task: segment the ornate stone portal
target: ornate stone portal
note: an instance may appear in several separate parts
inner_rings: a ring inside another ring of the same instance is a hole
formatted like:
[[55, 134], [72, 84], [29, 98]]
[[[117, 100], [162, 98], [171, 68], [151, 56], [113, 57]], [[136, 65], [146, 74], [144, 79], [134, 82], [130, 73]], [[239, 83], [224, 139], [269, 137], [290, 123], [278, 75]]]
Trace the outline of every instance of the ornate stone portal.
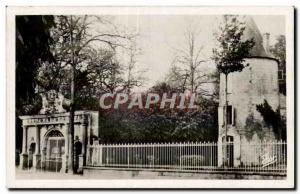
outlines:
[[[57, 93], [53, 90], [52, 90], [47, 93], [42, 95], [43, 103], [43, 107], [41, 110], [39, 115], [31, 115], [21, 116], [23, 131], [22, 152], [20, 155], [20, 167], [23, 169], [36, 169], [59, 172], [67, 172], [69, 140], [69, 136], [68, 132], [69, 126], [69, 113], [63, 109], [62, 105], [65, 100], [61, 94]], [[89, 143], [90, 145], [93, 137], [98, 137], [98, 113], [95, 111], [76, 111], [74, 118], [74, 153], [75, 155], [74, 160], [76, 171], [80, 173], [85, 164], [86, 152], [86, 148]]]

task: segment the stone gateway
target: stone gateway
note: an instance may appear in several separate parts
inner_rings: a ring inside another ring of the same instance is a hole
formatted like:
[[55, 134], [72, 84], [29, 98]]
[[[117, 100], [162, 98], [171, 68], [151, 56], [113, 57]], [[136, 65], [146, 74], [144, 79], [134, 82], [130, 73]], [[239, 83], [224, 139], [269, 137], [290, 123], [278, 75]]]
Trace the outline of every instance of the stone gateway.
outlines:
[[[20, 168], [37, 169], [59, 172], [67, 172], [69, 140], [69, 136], [68, 132], [69, 126], [69, 113], [64, 110], [61, 105], [62, 101], [61, 97], [53, 101], [52, 103], [46, 102], [48, 98], [43, 98], [43, 108], [40, 112], [44, 114], [25, 116], [21, 116], [23, 131], [22, 152], [20, 155]], [[85, 164], [85, 160], [87, 153], [87, 145], [92, 144], [93, 138], [98, 136], [98, 112], [94, 111], [76, 111], [74, 118], [74, 157], [75, 171], [79, 173], [82, 172], [83, 165]], [[55, 95], [52, 90], [50, 92]], [[50, 103], [54, 106], [49, 106]]]

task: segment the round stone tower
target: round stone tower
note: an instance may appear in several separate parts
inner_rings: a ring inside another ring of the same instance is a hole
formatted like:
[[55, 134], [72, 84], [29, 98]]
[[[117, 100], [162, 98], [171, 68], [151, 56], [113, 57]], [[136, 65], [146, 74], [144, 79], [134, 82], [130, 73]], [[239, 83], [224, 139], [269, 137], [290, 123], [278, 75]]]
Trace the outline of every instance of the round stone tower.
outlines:
[[[259, 143], [263, 141], [270, 141], [275, 139], [272, 129], [262, 126], [262, 130], [258, 132], [252, 131], [247, 131], [247, 124], [251, 123], [260, 122], [263, 120], [262, 116], [257, 110], [256, 105], [264, 103], [265, 99], [275, 112], [280, 107], [278, 77], [278, 61], [270, 54], [268, 46], [269, 46], [269, 36], [267, 33], [264, 40], [251, 16], [244, 17], [246, 26], [242, 40], [253, 39], [255, 44], [250, 53], [250, 57], [245, 59], [245, 64], [249, 64], [240, 72], [236, 72], [228, 74], [228, 84], [227, 82], [228, 92], [227, 96], [228, 106], [226, 111], [225, 108], [225, 76], [221, 74], [220, 81], [220, 97], [218, 114], [219, 122], [219, 143], [225, 142], [224, 112], [227, 111], [227, 141], [231, 142], [230, 152], [231, 156], [229, 156], [231, 165], [238, 166], [243, 162], [243, 158], [246, 158], [250, 150], [246, 150], [243, 146], [245, 144], [252, 144]], [[221, 165], [224, 158], [222, 148], [222, 146], [219, 146], [219, 165]]]

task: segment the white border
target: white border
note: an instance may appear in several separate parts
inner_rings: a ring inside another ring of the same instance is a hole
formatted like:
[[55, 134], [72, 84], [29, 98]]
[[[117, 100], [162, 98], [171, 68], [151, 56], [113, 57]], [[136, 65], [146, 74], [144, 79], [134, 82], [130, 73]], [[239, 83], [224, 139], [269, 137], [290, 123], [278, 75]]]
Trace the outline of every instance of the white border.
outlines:
[[[7, 123], [6, 138], [6, 154], [7, 186], [11, 188], [41, 188], [45, 187], [50, 188], [290, 188], [294, 187], [294, 11], [292, 7], [203, 7], [109, 7], [18, 7], [7, 7], [6, 32], [6, 48], [7, 86], [6, 119]], [[160, 180], [156, 179], [147, 180], [143, 179], [139, 180], [135, 179], [120, 180], [116, 179], [112, 180], [88, 180], [84, 179], [76, 180], [21, 180], [15, 179], [15, 160], [14, 156], [15, 152], [15, 115], [15, 67], [15, 21], [14, 19], [15, 15], [38, 15], [49, 14], [53, 15], [66, 14], [93, 14], [98, 15], [100, 14], [119, 15], [158, 14], [165, 14], [169, 15], [182, 14], [214, 15], [229, 14], [258, 15], [286, 15], [286, 21], [287, 59], [287, 126], [288, 158], [287, 180], [191, 180]]]

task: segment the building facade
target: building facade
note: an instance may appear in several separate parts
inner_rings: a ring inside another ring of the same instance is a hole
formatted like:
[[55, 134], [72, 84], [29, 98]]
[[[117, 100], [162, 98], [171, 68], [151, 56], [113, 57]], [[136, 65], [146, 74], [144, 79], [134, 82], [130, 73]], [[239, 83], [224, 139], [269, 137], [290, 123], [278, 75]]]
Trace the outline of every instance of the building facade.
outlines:
[[[219, 132], [218, 165], [223, 165], [225, 160], [232, 166], [238, 166], [243, 165], [243, 159], [247, 159], [248, 162], [252, 150], [253, 151], [257, 151], [242, 146], [246, 144], [257, 144], [263, 141], [273, 141], [275, 138], [273, 131], [270, 127], [262, 126], [260, 130], [256, 131], [251, 129], [255, 129], [255, 123], [262, 123], [263, 119], [261, 115], [257, 110], [257, 105], [262, 104], [266, 100], [275, 112], [278, 108], [283, 112], [285, 108], [285, 97], [280, 95], [279, 91], [278, 72], [278, 61], [269, 53], [269, 34], [265, 34], [262, 36], [251, 17], [246, 17], [245, 21], [246, 27], [242, 40], [253, 39], [255, 44], [250, 53], [250, 57], [245, 59], [245, 63], [247, 66], [240, 72], [229, 73], [227, 85], [228, 90], [227, 97], [227, 110], [225, 110], [225, 75], [221, 74], [220, 81], [220, 97], [218, 114]], [[225, 141], [225, 131], [224, 120], [227, 119], [227, 141]], [[229, 145], [224, 147], [223, 142], [229, 142]], [[225, 111], [227, 111], [227, 118], [225, 118]], [[255, 157], [252, 161], [258, 161]], [[254, 124], [251, 128], [250, 124]]]

